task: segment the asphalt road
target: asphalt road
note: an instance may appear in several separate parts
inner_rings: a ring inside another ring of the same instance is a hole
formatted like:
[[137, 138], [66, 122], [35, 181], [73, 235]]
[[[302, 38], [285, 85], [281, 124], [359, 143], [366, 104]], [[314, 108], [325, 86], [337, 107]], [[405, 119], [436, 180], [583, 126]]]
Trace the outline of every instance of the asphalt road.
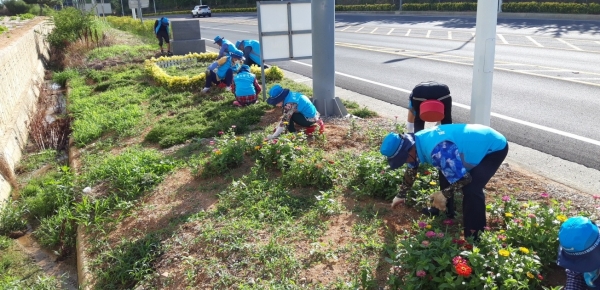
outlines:
[[[506, 136], [512, 142], [595, 169], [600, 171], [600, 131], [596, 127], [600, 120], [600, 65], [600, 22], [550, 20], [498, 19], [491, 125]], [[468, 123], [471, 88], [475, 25], [474, 17], [441, 17], [338, 14], [336, 18], [336, 85], [390, 103], [406, 107], [410, 90], [421, 81], [436, 80], [449, 85], [453, 98], [453, 118], [456, 123]], [[258, 39], [256, 16], [216, 16], [200, 19], [203, 38], [211, 39], [218, 34], [234, 42], [240, 39]], [[282, 68], [311, 78], [312, 73], [311, 60], [275, 63]]]

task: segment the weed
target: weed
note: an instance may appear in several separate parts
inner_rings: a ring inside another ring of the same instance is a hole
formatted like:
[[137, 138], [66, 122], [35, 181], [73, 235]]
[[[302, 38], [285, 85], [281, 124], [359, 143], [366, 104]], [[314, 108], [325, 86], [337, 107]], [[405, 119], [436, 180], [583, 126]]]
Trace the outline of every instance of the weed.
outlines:
[[0, 202], [0, 235], [6, 235], [14, 231], [18, 231], [26, 229], [27, 225], [26, 220], [23, 218], [25, 214], [25, 208], [20, 204], [16, 202], [8, 200], [4, 202]]
[[100, 61], [110, 59], [118, 59], [122, 61], [129, 61], [145, 59], [145, 57], [150, 55], [156, 50], [154, 46], [150, 45], [131, 46], [123, 45], [115, 45], [107, 47], [100, 47], [93, 50], [89, 53], [87, 59], [91, 61], [96, 60]]
[[21, 20], [29, 20], [35, 18], [35, 15], [34, 15], [30, 13], [24, 13], [26, 14], [21, 14], [17, 15], [20, 19]]
[[53, 75], [53, 81], [63, 87], [65, 87], [67, 81], [76, 77], [80, 74], [79, 73], [78, 71], [74, 69], [69, 69], [59, 72], [55, 72]]
[[235, 125], [226, 132], [219, 132], [220, 136], [214, 139], [216, 140], [211, 142], [212, 146], [214, 146], [209, 156], [202, 165], [202, 171], [201, 175], [205, 177], [209, 177], [221, 175], [230, 169], [239, 166], [243, 160], [244, 150], [246, 146], [245, 138], [235, 136], [235, 131], [236, 127]]
[[0, 35], [3, 34], [3, 33], [8, 31], [8, 27], [1, 25], [0, 26]]
[[359, 109], [351, 110], [350, 112], [351, 114], [361, 118], [370, 118], [377, 117], [378, 115], [376, 112], [369, 109], [366, 106]]
[[342, 103], [348, 110], [359, 109], [360, 107], [360, 106], [357, 102], [353, 101], [345, 100], [347, 99], [342, 99]]
[[14, 241], [4, 236], [0, 236], [0, 289], [12, 289], [19, 290], [23, 289], [40, 290], [46, 290], [59, 289], [59, 282], [56, 278], [43, 274], [36, 264], [24, 253]]
[[58, 152], [52, 149], [47, 149], [49, 150], [45, 150], [32, 154], [23, 155], [23, 159], [20, 160], [14, 172], [17, 174], [29, 173], [41, 168], [42, 166], [47, 165], [57, 165], [57, 161], [56, 159]]

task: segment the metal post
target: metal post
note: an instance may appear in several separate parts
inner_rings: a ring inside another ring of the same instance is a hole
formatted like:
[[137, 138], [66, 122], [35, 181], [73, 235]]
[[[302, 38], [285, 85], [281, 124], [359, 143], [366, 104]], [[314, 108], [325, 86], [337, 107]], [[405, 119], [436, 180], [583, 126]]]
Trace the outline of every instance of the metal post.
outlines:
[[104, 0], [101, 0], [102, 10], [104, 21], [105, 19], [106, 16], [105, 15], [104, 3]]
[[154, 9], [154, 13], [157, 14], [156, 7], [156, 0], [153, 1]]
[[124, 11], [123, 0], [121, 0], [122, 15], [124, 18]]
[[473, 71], [471, 104], [470, 119], [471, 123], [475, 123], [490, 126], [491, 106], [493, 75], [495, 53], [495, 45], [497, 18], [497, 1], [479, 0], [477, 6], [476, 29]]
[[[261, 68], [261, 77], [262, 89], [263, 101], [266, 101], [266, 93], [267, 89], [266, 86], [266, 82], [264, 66], [264, 50], [262, 47], [263, 40], [262, 39], [262, 33], [259, 33], [259, 42], [261, 45], [260, 55], [261, 59], [261, 64], [260, 62]], [[261, 17], [260, 2], [257, 2], [257, 11], [258, 23], [258, 27], [262, 27], [261, 24]]]
[[335, 41], [334, 37], [335, 19], [335, 1], [327, 0], [313, 0], [311, 5], [312, 23], [312, 57], [313, 97], [315, 106], [321, 115], [326, 117], [331, 116], [345, 116], [347, 113], [339, 98], [335, 98], [335, 49], [334, 45]]
[[138, 8], [139, 16], [140, 19], [142, 24], [143, 24], [142, 9], [141, 5], [141, 1], [139, 0], [137, 0], [138, 4]]

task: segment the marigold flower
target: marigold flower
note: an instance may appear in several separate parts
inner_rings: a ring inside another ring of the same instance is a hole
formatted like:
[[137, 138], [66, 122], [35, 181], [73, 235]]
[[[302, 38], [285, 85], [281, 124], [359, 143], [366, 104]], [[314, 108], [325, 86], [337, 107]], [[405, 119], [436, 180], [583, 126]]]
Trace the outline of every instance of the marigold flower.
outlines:
[[498, 251], [499, 255], [506, 257], [507, 257], [511, 254], [510, 253], [508, 250], [502, 249]]
[[533, 279], [534, 277], [534, 275], [532, 273], [528, 272], [526, 273], [528, 278]]
[[545, 192], [539, 195], [543, 198], [548, 198], [549, 196], [549, 194]]
[[438, 184], [434, 181], [432, 181], [431, 180], [430, 185], [434, 186]]
[[426, 272], [422, 270], [420, 270], [416, 272], [416, 276], [419, 277], [424, 277], [426, 276]]
[[503, 241], [506, 240], [507, 237], [504, 235], [498, 235], [498, 237], [497, 235], [498, 239]]
[[217, 155], [221, 155], [222, 154], [221, 150], [216, 150], [214, 153]]
[[428, 231], [425, 235], [429, 238], [435, 237], [436, 235], [436, 233], [432, 231]]
[[562, 215], [559, 215], [555, 218], [561, 222], [565, 222], [567, 219], [567, 217], [566, 216], [561, 214]]
[[513, 218], [513, 214], [511, 213], [507, 213], [509, 212], [505, 213], [505, 217], [511, 218], [512, 216]]
[[458, 274], [459, 275], [465, 277], [469, 277], [472, 272], [472, 268], [470, 267], [465, 263], [459, 263], [455, 265], [455, 268]]
[[466, 241], [462, 239], [454, 239], [453, 238], [452, 243], [454, 243], [460, 246], [461, 245], [463, 245]]
[[506, 202], [510, 201], [510, 197], [508, 196], [503, 196], [502, 199], [502, 201]]
[[255, 150], [260, 150], [261, 148], [261, 146], [255, 146]]
[[[527, 254], [529, 254], [530, 251], [525, 247], [519, 247], [519, 249], [522, 253]], [[532, 278], [531, 276], [530, 278]]]
[[288, 125], [290, 123], [286, 121], [287, 122], [282, 122], [285, 124], [283, 125]]
[[425, 227], [426, 229], [430, 229], [433, 227], [430, 225], [426, 225]]
[[473, 248], [473, 245], [469, 244], [466, 244], [464, 245], [465, 249], [470, 250], [474, 249]]

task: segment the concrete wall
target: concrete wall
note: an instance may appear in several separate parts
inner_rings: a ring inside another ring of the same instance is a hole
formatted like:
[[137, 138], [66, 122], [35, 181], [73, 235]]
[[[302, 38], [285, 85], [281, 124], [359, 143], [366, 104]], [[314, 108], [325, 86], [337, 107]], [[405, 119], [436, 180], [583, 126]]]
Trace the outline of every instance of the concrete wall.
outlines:
[[35, 112], [37, 100], [39, 93], [39, 86], [44, 80], [44, 63], [48, 58], [48, 48], [44, 41], [44, 37], [52, 28], [44, 21], [34, 27], [8, 46], [0, 50], [0, 201], [4, 201], [9, 196], [11, 189], [11, 182], [15, 181], [14, 168], [20, 159], [28, 138], [28, 127], [31, 115]]

